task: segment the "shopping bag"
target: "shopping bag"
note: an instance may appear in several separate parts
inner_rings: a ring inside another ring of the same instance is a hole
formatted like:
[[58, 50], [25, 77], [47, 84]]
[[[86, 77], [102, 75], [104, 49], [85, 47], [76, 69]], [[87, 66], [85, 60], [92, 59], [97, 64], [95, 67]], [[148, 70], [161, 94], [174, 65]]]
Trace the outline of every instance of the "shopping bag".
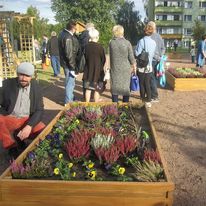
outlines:
[[45, 63], [46, 66], [49, 66], [50, 64], [50, 60], [48, 56], [46, 56]]
[[133, 74], [132, 74], [130, 82], [130, 90], [133, 91], [139, 91], [139, 79], [137, 75]]

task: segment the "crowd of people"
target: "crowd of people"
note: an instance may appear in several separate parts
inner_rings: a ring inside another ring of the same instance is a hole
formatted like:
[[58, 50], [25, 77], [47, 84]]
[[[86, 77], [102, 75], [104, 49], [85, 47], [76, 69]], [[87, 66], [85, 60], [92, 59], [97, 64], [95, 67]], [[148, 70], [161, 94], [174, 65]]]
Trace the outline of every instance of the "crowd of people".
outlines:
[[[59, 76], [60, 72], [60, 64], [63, 69], [65, 77], [65, 104], [75, 101], [74, 92], [76, 76], [83, 71], [83, 95], [86, 102], [91, 101], [91, 96], [93, 96], [95, 102], [99, 102], [100, 94], [104, 89], [106, 82], [109, 78], [105, 78], [105, 69], [106, 55], [103, 47], [98, 41], [101, 34], [99, 32], [91, 22], [86, 25], [86, 30], [77, 37], [76, 33], [77, 27], [76, 22], [70, 20], [58, 36], [53, 30], [50, 39], [45, 35], [43, 39], [42, 50], [42, 66], [45, 67], [46, 56], [50, 56], [52, 69], [53, 67], [54, 76]], [[161, 37], [156, 31], [156, 25], [153, 21], [147, 23], [144, 29], [145, 36], [138, 41], [134, 51], [131, 44], [124, 36], [124, 28], [120, 25], [115, 25], [112, 30], [113, 36], [109, 43], [109, 50], [110, 66], [109, 71], [112, 102], [118, 102], [121, 95], [123, 102], [129, 102], [130, 94], [130, 87], [131, 75], [135, 74], [139, 77], [140, 97], [147, 107], [151, 107], [151, 103], [159, 101], [156, 77], [156, 68], [162, 56], [165, 52], [164, 42]], [[5, 149], [9, 149], [9, 153], [15, 158], [24, 146], [25, 140], [33, 134], [41, 132], [45, 125], [42, 123], [43, 105], [43, 101], [41, 91], [36, 81], [32, 78], [34, 71], [33, 65], [27, 62], [22, 62], [17, 69], [17, 77], [3, 81], [3, 87], [0, 88], [0, 126], [1, 134], [0, 139]], [[136, 64], [136, 59], [144, 50], [148, 55], [148, 63], [143, 67]]]
[[[77, 38], [76, 31], [77, 24], [73, 21], [69, 21], [65, 28], [60, 33], [57, 38], [56, 33], [52, 31], [51, 38], [47, 43], [46, 55], [50, 54], [54, 76], [58, 76], [60, 72], [60, 65], [62, 66], [65, 76], [65, 104], [75, 101], [74, 91], [75, 85], [75, 79], [80, 72], [83, 72], [83, 96], [86, 102], [91, 101], [91, 96], [93, 96], [95, 102], [98, 102], [100, 97], [100, 93], [104, 90], [106, 82], [104, 79], [105, 73], [105, 67], [106, 57], [103, 46], [98, 42], [100, 33], [95, 27], [93, 23], [88, 23], [84, 32], [82, 32]], [[109, 43], [110, 73], [111, 97], [113, 102], [119, 102], [119, 96], [122, 96], [122, 102], [129, 102], [130, 92], [130, 82], [132, 74], [138, 74], [140, 85], [140, 96], [143, 101], [145, 101], [147, 106], [151, 107], [151, 101], [158, 101], [157, 83], [156, 76], [156, 67], [165, 51], [164, 43], [160, 35], [156, 33], [156, 27], [155, 23], [151, 21], [145, 27], [145, 37], [138, 42], [134, 52], [131, 44], [124, 36], [124, 28], [120, 25], [115, 25], [112, 30], [113, 36]], [[144, 68], [138, 68], [136, 64], [136, 57], [141, 53], [144, 48], [149, 54], [149, 60], [148, 65]], [[145, 49], [143, 45], [143, 41], [145, 45]]]

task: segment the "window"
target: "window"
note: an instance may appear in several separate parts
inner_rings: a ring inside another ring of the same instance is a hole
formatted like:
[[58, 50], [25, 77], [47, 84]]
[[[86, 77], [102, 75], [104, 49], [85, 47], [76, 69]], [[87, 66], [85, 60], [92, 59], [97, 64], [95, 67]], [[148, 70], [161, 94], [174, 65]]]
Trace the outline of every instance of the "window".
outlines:
[[167, 20], [167, 15], [163, 15], [163, 20]]
[[199, 2], [199, 7], [202, 8], [206, 8], [206, 1], [202, 2]]
[[191, 9], [192, 7], [192, 3], [194, 3], [190, 1], [186, 1], [184, 5], [184, 9], [185, 8]]
[[192, 15], [184, 15], [184, 21], [192, 21]]
[[200, 15], [202, 16], [198, 16], [198, 20], [205, 22], [206, 20], [206, 15]]
[[191, 35], [192, 33], [192, 29], [190, 28], [184, 28], [184, 35]]
[[175, 21], [179, 21], [180, 19], [180, 15], [174, 15], [174, 19]]

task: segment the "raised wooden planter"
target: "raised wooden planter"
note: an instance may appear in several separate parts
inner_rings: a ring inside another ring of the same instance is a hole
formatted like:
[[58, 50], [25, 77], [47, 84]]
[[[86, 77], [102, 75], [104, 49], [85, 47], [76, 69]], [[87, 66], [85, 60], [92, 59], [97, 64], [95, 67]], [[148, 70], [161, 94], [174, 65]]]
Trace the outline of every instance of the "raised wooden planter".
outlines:
[[[148, 123], [153, 139], [153, 143], [159, 152], [164, 170], [165, 182], [155, 182], [151, 183], [147, 182], [118, 182], [104, 181], [100, 182], [82, 181], [72, 181], [50, 180], [42, 180], [38, 179], [34, 180], [12, 179], [9, 168], [4, 172], [0, 178], [0, 205], [5, 206], [41, 206], [45, 205], [72, 206], [89, 206], [93, 205], [98, 206], [115, 206], [113, 205], [124, 206], [171, 206], [173, 202], [173, 195], [174, 185], [170, 180], [166, 165], [160, 149], [158, 137], [157, 136], [149, 114], [146, 108], [144, 108]], [[35, 146], [39, 141], [39, 139], [44, 139], [46, 135], [50, 132], [53, 126], [62, 114], [62, 110], [44, 130], [15, 161], [20, 162], [25, 158], [27, 153], [35, 148]]]
[[206, 78], [175, 78], [170, 72], [166, 71], [166, 75], [167, 83], [176, 91], [193, 91], [202, 90], [206, 90]]

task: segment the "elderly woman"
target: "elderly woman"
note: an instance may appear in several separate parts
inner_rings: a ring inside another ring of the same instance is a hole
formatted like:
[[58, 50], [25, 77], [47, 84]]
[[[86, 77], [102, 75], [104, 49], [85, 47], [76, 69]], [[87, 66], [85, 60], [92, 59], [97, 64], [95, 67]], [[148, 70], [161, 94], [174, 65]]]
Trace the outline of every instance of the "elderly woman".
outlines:
[[117, 25], [113, 27], [113, 38], [110, 42], [109, 47], [110, 55], [111, 77], [111, 85], [112, 101], [114, 102], [118, 102], [118, 96], [121, 95], [123, 96], [123, 102], [129, 102], [130, 92], [130, 84], [131, 72], [135, 70], [136, 64], [133, 52], [132, 47], [129, 41], [124, 38], [124, 29], [121, 25]]
[[153, 26], [149, 24], [147, 24], [144, 29], [144, 32], [146, 36], [141, 39], [140, 40], [137, 44], [135, 51], [135, 55], [138, 56], [144, 49], [149, 55], [149, 62], [147, 66], [142, 68], [138, 67], [138, 64], [137, 67], [138, 74], [140, 85], [140, 96], [142, 100], [143, 101], [147, 102], [145, 103], [147, 107], [151, 107], [151, 85], [150, 85], [152, 73], [153, 72], [152, 63], [153, 58], [155, 53], [156, 45], [155, 41], [151, 38], [151, 36], [154, 32], [155, 31]]
[[103, 83], [104, 74], [104, 70], [103, 69], [106, 59], [104, 50], [102, 46], [98, 43], [97, 43], [99, 39], [99, 33], [95, 28], [91, 28], [89, 31], [90, 40], [88, 44], [85, 47], [85, 54], [86, 66], [85, 66], [83, 78], [84, 82], [84, 88], [86, 88], [86, 91], [85, 96], [86, 102], [90, 102], [91, 92], [93, 89], [94, 93], [94, 101], [97, 102], [99, 101], [99, 96], [100, 96], [99, 92], [98, 87], [100, 83]]

